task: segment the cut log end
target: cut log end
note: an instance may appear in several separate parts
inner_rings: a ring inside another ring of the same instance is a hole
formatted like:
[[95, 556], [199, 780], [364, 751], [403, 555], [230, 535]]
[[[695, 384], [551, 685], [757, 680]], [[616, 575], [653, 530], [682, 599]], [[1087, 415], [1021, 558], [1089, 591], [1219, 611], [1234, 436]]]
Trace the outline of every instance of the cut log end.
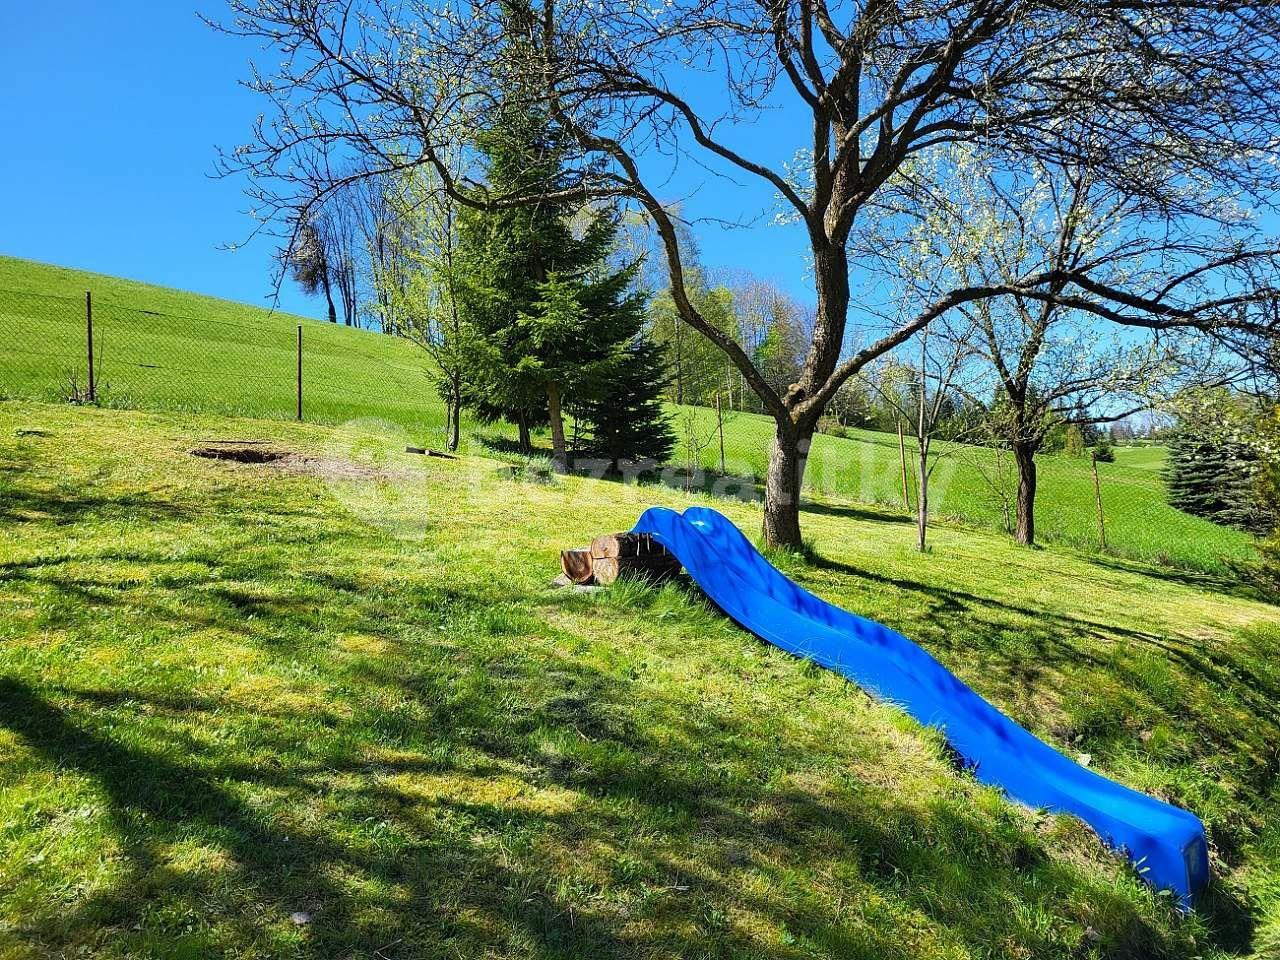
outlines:
[[574, 584], [585, 584], [591, 582], [593, 575], [593, 559], [589, 547], [561, 550], [561, 568], [565, 576]]
[[617, 558], [646, 557], [656, 555], [668, 556], [666, 549], [649, 534], [627, 532], [596, 536], [591, 545], [591, 555], [596, 558]]

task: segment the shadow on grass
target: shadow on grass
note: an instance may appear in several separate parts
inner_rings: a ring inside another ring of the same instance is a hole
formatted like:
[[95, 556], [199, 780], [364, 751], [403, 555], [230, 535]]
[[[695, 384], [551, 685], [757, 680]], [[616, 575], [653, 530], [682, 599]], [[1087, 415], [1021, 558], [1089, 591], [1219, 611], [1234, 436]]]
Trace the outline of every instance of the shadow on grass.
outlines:
[[916, 521], [910, 516], [893, 508], [821, 501], [806, 499], [802, 502], [801, 512], [844, 519], [849, 519], [866, 522], [914, 526]]
[[[197, 917], [206, 948], [234, 955], [254, 948], [311, 957], [368, 955], [397, 942], [408, 955], [437, 951], [593, 958], [657, 955], [785, 957], [800, 943], [825, 956], [913, 956], [893, 942], [898, 930], [925, 915], [943, 941], [977, 948], [1007, 940], [1034, 946], [1045, 932], [1024, 927], [1007, 909], [1010, 901], [1057, 912], [1074, 899], [1096, 906], [1114, 925], [1103, 932], [1114, 956], [1151, 956], [1170, 948], [1111, 884], [1046, 856], [1018, 819], [981, 813], [957, 792], [907, 804], [882, 784], [830, 781], [822, 788], [777, 773], [807, 770], [816, 758], [742, 719], [649, 698], [641, 711], [630, 684], [560, 656], [528, 657], [513, 649], [366, 662], [349, 677], [351, 713], [328, 733], [316, 730], [313, 711], [267, 710], [280, 722], [262, 726], [260, 712], [217, 696], [61, 687], [45, 693], [17, 677], [0, 680], [0, 722], [47, 766], [88, 778], [103, 796], [128, 868], [116, 882], [66, 909], [29, 915], [20, 933], [53, 949], [97, 936], [139, 948], [190, 943], [190, 925], [167, 926], [162, 917]], [[263, 763], [230, 760], [193, 733], [253, 722]], [[226, 854], [222, 869], [178, 869], [172, 849], [192, 845]], [[815, 856], [836, 872], [832, 887], [798, 899], [788, 893], [798, 876], [813, 872]], [[881, 911], [879, 927], [857, 924], [834, 904], [854, 891]], [[302, 932], [286, 919], [300, 909], [314, 918]]]
[[[1244, 847], [1263, 815], [1249, 798], [1268, 797], [1280, 778], [1280, 752], [1268, 746], [1280, 738], [1280, 726], [1273, 705], [1280, 701], [1280, 680], [1262, 656], [1253, 657], [1243, 644], [1234, 647], [1194, 636], [1166, 634], [1054, 612], [908, 578], [888, 576], [817, 555], [810, 565], [918, 598], [919, 603], [907, 606], [911, 619], [898, 628], [929, 649], [980, 692], [1014, 707], [1009, 714], [1028, 728], [1055, 739], [1063, 750], [1085, 750], [1106, 762], [1133, 752], [1145, 752], [1138, 734], [1159, 724], [1178, 732], [1181, 742], [1165, 760], [1181, 763], [1200, 753], [1231, 773], [1219, 786], [1230, 788], [1237, 811], [1227, 819], [1206, 824], [1217, 853], [1231, 866], [1239, 866]], [[1081, 691], [1068, 705], [1060, 725], [1047, 719], [1039, 701], [1053, 702], [1064, 691]], [[1141, 655], [1144, 649], [1175, 670], [1176, 687], [1171, 691], [1164, 671], [1153, 672]], [[1235, 713], [1223, 711], [1227, 703], [1245, 711], [1253, 721], [1243, 730]], [[1178, 795], [1164, 797], [1185, 806], [1195, 806], [1189, 799]]]
[[[462, 578], [442, 588], [407, 577], [374, 590], [356, 567], [335, 572], [334, 562], [394, 563], [396, 555], [367, 554], [360, 536], [320, 538], [309, 514], [228, 505], [246, 531], [174, 559], [162, 550], [81, 549], [75, 565], [39, 558], [0, 566], [0, 585], [37, 588], [48, 619], [86, 648], [116, 644], [125, 657], [181, 659], [212, 643], [252, 647], [262, 658], [225, 675], [162, 673], [165, 689], [42, 684], [17, 677], [0, 678], [0, 724], [35, 757], [14, 763], [15, 773], [79, 778], [101, 803], [119, 867], [68, 905], [52, 897], [30, 901], [16, 933], [48, 952], [111, 945], [125, 953], [304, 956], [747, 957], [914, 957], [923, 951], [998, 952], [1010, 944], [1038, 955], [1065, 954], [1080, 943], [1079, 917], [1101, 918], [1098, 947], [1114, 958], [1183, 953], [1179, 932], [1141, 893], [1067, 857], [1047, 857], [1042, 841], [1012, 809], [976, 803], [971, 783], [947, 776], [932, 798], [905, 794], [896, 774], [778, 736], [779, 715], [806, 708], [780, 695], [734, 710], [697, 691], [640, 680], [579, 637], [543, 620], [526, 600]], [[669, 641], [672, 662], [696, 657], [709, 682], [771, 683], [771, 674], [741, 676], [742, 666]], [[959, 622], [979, 599], [955, 591], [938, 599], [940, 616]], [[596, 624], [626, 635], [647, 622], [624, 611]], [[343, 658], [343, 642], [353, 638], [376, 641], [367, 655]], [[26, 886], [68, 878], [31, 863]], [[146, 583], [116, 576], [112, 564], [149, 571]], [[257, 681], [268, 691], [255, 699], [224, 690]], [[295, 910], [312, 915], [304, 928], [289, 923]], [[269, 526], [273, 551], [254, 550]]]
[[1090, 562], [1105, 569], [1141, 576], [1161, 582], [1175, 583], [1208, 593], [1234, 598], [1275, 604], [1280, 603], [1280, 598], [1245, 582], [1243, 578], [1247, 573], [1247, 568], [1241, 568], [1238, 576], [1227, 576], [1183, 568], [1166, 567], [1154, 568], [1148, 563], [1129, 562], [1099, 554], [1088, 557]]

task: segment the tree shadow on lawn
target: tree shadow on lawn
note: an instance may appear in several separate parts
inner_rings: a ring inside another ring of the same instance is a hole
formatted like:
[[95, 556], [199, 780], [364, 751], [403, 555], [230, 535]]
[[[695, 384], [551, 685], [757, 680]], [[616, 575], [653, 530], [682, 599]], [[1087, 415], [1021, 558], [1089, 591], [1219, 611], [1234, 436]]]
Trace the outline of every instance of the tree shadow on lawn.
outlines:
[[[205, 491], [201, 497], [166, 496], [153, 491], [104, 492], [95, 484], [75, 485], [62, 481], [47, 487], [30, 483], [25, 469], [0, 464], [0, 472], [13, 472], [23, 482], [6, 482], [0, 474], [0, 524], [36, 524], [66, 527], [82, 521], [171, 522], [196, 521], [208, 518], [211, 509], [237, 506], [237, 492], [223, 490]], [[282, 525], [287, 521], [314, 519], [319, 515], [314, 510], [274, 504], [268, 515], [258, 514], [259, 523]]]
[[201, 512], [194, 507], [182, 504], [147, 493], [133, 492], [117, 494], [106, 494], [62, 486], [49, 490], [36, 489], [25, 485], [0, 486], [0, 523], [16, 524], [27, 523], [52, 524], [59, 527], [71, 525], [89, 518], [100, 519], [113, 518], [150, 521], [192, 519]]
[[1128, 563], [1121, 559], [1100, 555], [1091, 555], [1088, 559], [1092, 563], [1105, 569], [1143, 577], [1161, 582], [1177, 583], [1200, 591], [1238, 599], [1248, 600], [1276, 605], [1280, 603], [1280, 597], [1244, 582], [1241, 577], [1233, 577], [1183, 568], [1167, 567], [1155, 568], [1145, 563]]
[[[926, 919], [933, 937], [979, 949], [1007, 940], [1047, 952], [1062, 947], [1007, 907], [1062, 919], [1065, 903], [1088, 904], [1111, 925], [1100, 934], [1115, 956], [1172, 952], [1171, 934], [1149, 928], [1129, 897], [1095, 872], [1043, 856], [1043, 845], [1014, 820], [979, 820], [967, 801], [921, 803], [869, 785], [846, 787], [828, 770], [821, 790], [799, 790], [778, 774], [804, 773], [824, 758], [778, 741], [749, 717], [719, 713], [701, 702], [638, 696], [633, 684], [569, 656], [529, 648], [522, 624], [452, 639], [422, 633], [458, 622], [471, 632], [488, 624], [496, 600], [481, 590], [404, 585], [377, 597], [358, 576], [311, 569], [295, 555], [258, 556], [242, 571], [221, 542], [142, 586], [57, 559], [5, 565], [0, 580], [31, 579], [85, 603], [120, 607], [115, 627], [180, 638], [209, 627], [326, 673], [351, 713], [317, 719], [318, 708], [248, 705], [193, 690], [192, 696], [123, 689], [43, 690], [21, 679], [0, 680], [0, 721], [53, 768], [77, 772], [99, 785], [127, 863], [121, 878], [64, 911], [56, 904], [31, 914], [21, 933], [51, 947], [114, 939], [141, 953], [204, 937], [208, 952], [244, 953], [254, 949], [316, 957], [368, 954], [400, 941], [405, 954], [484, 951], [548, 957], [794, 955], [796, 939], [837, 955], [915, 955], [907, 946], [884, 941]], [[334, 673], [334, 641], [348, 633], [377, 637], [386, 650]], [[257, 763], [229, 758], [209, 742], [208, 731], [242, 729], [255, 736]], [[226, 868], [182, 868], [172, 852], [185, 844], [223, 852]], [[565, 799], [566, 808], [493, 798], [489, 786], [510, 780], [522, 791]], [[165, 570], [164, 552], [111, 549], [96, 559]], [[873, 904], [881, 919], [866, 927], [851, 917], [847, 897]], [[315, 918], [299, 930], [286, 918], [300, 908]], [[447, 782], [427, 799], [418, 788], [430, 778]]]
[[1037, 664], [1048, 667], [1081, 664], [1110, 671], [1124, 666], [1111, 657], [1101, 657], [1096, 641], [1123, 640], [1156, 648], [1210, 686], [1235, 693], [1243, 687], [1252, 709], [1261, 717], [1270, 716], [1273, 705], [1280, 700], [1280, 684], [1229, 655], [1216, 645], [1186, 637], [1177, 637], [1056, 613], [919, 581], [880, 574], [816, 555], [810, 562], [818, 569], [833, 571], [858, 580], [873, 582], [925, 598], [928, 603], [914, 620], [931, 625], [930, 643], [944, 650], [972, 650], [971, 639], [991, 636], [1010, 625], [1010, 617], [1034, 622], [1035, 627], [1019, 622], [1016, 629], [1033, 640]]
[[[1106, 764], [1129, 752], [1145, 752], [1137, 736], [1160, 723], [1177, 733], [1183, 742], [1167, 760], [1198, 765], [1206, 759], [1225, 765], [1236, 781], [1230, 785], [1237, 811], [1249, 810], [1252, 799], [1267, 797], [1280, 776], [1280, 753], [1267, 747], [1280, 739], [1274, 704], [1280, 701], [1280, 682], [1236, 648], [1189, 636], [1174, 636], [1037, 609], [915, 580], [875, 573], [818, 556], [811, 565], [920, 597], [911, 622], [901, 627], [981, 692], [989, 696], [1031, 730], [1058, 742], [1061, 750], [1085, 750]], [[1238, 866], [1260, 810], [1208, 826], [1217, 853], [1231, 866]], [[1146, 649], [1177, 670], [1178, 686], [1171, 691], [1160, 674], [1153, 679], [1137, 652]], [[1046, 707], [1067, 691], [1078, 691], [1079, 703], [1057, 719]], [[1223, 714], [1224, 704], [1239, 705], [1253, 720], [1244, 730], [1232, 714]], [[1183, 796], [1164, 797], [1191, 807]], [[1007, 648], [1000, 639], [1013, 638]]]
[[915, 526], [915, 519], [897, 508], [868, 505], [861, 505], [845, 502], [828, 502], [805, 498], [802, 502], [801, 509], [803, 513], [867, 522], [900, 525]]
[[[1105, 880], [1044, 856], [1036, 840], [1016, 818], [984, 819], [962, 802], [912, 803], [870, 783], [814, 790], [764, 782], [771, 771], [804, 771], [815, 758], [723, 717], [695, 716], [684, 703], [662, 704], [660, 730], [635, 722], [630, 686], [573, 662], [516, 661], [517, 667], [461, 699], [449, 672], [368, 668], [360, 678], [367, 692], [400, 688], [427, 712], [425, 722], [392, 721], [359, 728], [357, 716], [299, 756], [286, 722], [262, 748], [280, 759], [272, 764], [229, 763], [180, 729], [222, 724], [242, 706], [207, 695], [188, 698], [127, 690], [40, 690], [18, 678], [0, 679], [0, 722], [51, 766], [89, 777], [105, 795], [113, 828], [129, 864], [122, 878], [73, 906], [30, 915], [21, 933], [48, 948], [110, 940], [130, 950], [173, 948], [191, 938], [190, 917], [209, 951], [234, 954], [255, 948], [315, 957], [366, 955], [396, 941], [407, 956], [453, 949], [551, 957], [710, 956], [791, 956], [797, 938], [830, 955], [892, 956], [889, 939], [927, 915], [941, 937], [976, 947], [1006, 940], [1034, 944], [1043, 933], [1021, 925], [1007, 910], [1011, 900], [1054, 915], [1070, 899], [1094, 905], [1113, 925], [1103, 933], [1117, 957], [1172, 949]], [[224, 851], [231, 863], [224, 871], [179, 869], [170, 854], [184, 844]], [[882, 926], [862, 927], [839, 905], [850, 888], [881, 912]], [[155, 749], [126, 746], [107, 719], [146, 726]], [[828, 892], [797, 896], [797, 870], [819, 885], [828, 869], [836, 873]], [[513, 685], [520, 688], [519, 710], [494, 710], [494, 695]], [[574, 798], [561, 807], [521, 801], [526, 794]], [[314, 919], [299, 933], [286, 918], [303, 909]], [[491, 786], [514, 782], [514, 796], [495, 800]], [[162, 708], [161, 718], [137, 716], [141, 702]]]

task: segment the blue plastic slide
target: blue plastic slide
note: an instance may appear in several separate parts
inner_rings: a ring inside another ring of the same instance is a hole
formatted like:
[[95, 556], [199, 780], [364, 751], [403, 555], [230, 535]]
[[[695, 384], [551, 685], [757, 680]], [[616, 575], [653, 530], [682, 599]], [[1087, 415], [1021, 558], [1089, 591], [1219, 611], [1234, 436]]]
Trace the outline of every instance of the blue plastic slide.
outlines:
[[1175, 892], [1186, 909], [1209, 877], [1204, 827], [1196, 815], [1118, 784], [1078, 764], [1028, 732], [974, 692], [921, 647], [884, 626], [831, 605], [792, 582], [770, 564], [732, 523], [714, 509], [689, 508], [683, 514], [664, 508], [650, 508], [640, 518], [633, 530], [652, 535], [680, 560], [688, 574], [729, 617], [761, 639], [844, 675], [878, 698], [902, 707], [922, 724], [942, 728], [949, 743], [982, 782], [999, 787], [1029, 806], [1074, 814], [1090, 825], [1108, 844], [1125, 852], [1152, 885]]

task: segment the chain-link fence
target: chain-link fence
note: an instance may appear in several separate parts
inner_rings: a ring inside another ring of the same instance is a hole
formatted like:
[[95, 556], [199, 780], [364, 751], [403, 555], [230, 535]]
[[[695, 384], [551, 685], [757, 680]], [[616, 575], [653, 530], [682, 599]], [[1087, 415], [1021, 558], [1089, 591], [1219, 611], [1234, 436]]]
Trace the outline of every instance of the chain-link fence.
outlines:
[[194, 411], [336, 423], [366, 415], [391, 420], [419, 433], [443, 428], [444, 410], [431, 379], [426, 355], [409, 343], [376, 333], [314, 321], [295, 322], [265, 313], [259, 322], [153, 311], [86, 296], [75, 298], [0, 289], [0, 396], [13, 399], [83, 402], [106, 406]]
[[[426, 352], [399, 338], [347, 327], [213, 305], [204, 315], [144, 309], [91, 296], [73, 297], [0, 289], [0, 398], [278, 418], [335, 424], [369, 416], [403, 426], [418, 443], [444, 446], [445, 413], [430, 374]], [[1158, 470], [1145, 462], [1130, 464], [1123, 448], [1118, 463], [1101, 465], [1098, 481], [1087, 463], [1060, 456], [1042, 456], [1036, 514], [1040, 537], [1095, 550], [1104, 534], [1108, 550], [1124, 555], [1212, 569], [1225, 557], [1244, 558], [1252, 554], [1247, 535], [1182, 514], [1168, 506]], [[709, 406], [674, 405], [669, 409], [678, 441], [671, 464], [686, 469], [691, 490], [712, 487], [721, 473], [742, 479], [729, 495], [759, 494], [774, 429], [769, 418], [727, 409], [727, 388], [716, 411], [716, 389], [698, 399]], [[913, 475], [912, 450], [901, 450], [894, 435], [852, 430], [847, 437], [818, 435], [810, 451], [805, 486], [812, 495], [833, 502], [879, 503], [910, 510], [918, 495]], [[942, 443], [942, 457], [931, 481], [930, 500], [934, 514], [984, 526], [1009, 528], [1013, 482], [998, 450]], [[695, 468], [707, 473], [700, 481], [692, 476]]]

